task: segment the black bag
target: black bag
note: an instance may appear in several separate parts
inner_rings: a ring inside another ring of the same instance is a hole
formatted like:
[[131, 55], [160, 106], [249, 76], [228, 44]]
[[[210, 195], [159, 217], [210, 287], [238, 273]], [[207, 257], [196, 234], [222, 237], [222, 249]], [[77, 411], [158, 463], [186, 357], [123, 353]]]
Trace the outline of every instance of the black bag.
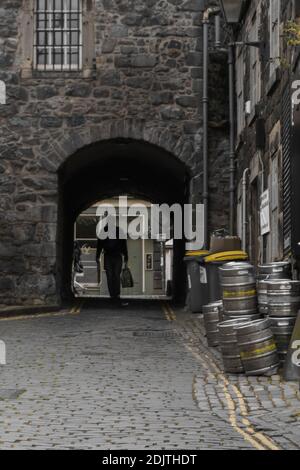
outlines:
[[134, 283], [132, 275], [130, 269], [126, 266], [125, 266], [122, 271], [121, 276], [121, 282], [122, 288], [132, 288], [134, 285]]
[[101, 269], [100, 260], [98, 260], [96, 261], [97, 267], [97, 282], [99, 286], [101, 282]]

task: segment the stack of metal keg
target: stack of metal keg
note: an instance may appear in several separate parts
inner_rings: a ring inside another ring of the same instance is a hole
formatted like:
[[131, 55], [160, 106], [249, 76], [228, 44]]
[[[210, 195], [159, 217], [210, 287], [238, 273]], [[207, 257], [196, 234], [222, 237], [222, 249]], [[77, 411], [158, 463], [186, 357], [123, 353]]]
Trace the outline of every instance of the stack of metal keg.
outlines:
[[296, 321], [297, 314], [300, 308], [300, 281], [290, 280], [267, 280], [268, 304], [268, 314], [277, 345], [281, 361], [284, 362], [287, 354], [290, 341]]
[[279, 357], [282, 363], [285, 361], [290, 341], [292, 335], [296, 320], [297, 313], [300, 308], [300, 282], [291, 280], [292, 275], [291, 270], [291, 264], [287, 261], [282, 262], [275, 262], [258, 266], [257, 283], [259, 312], [269, 318], [270, 324], [278, 350]]
[[239, 317], [245, 317], [252, 320], [258, 318], [257, 311], [257, 300], [256, 289], [255, 272], [254, 268], [250, 263], [244, 262], [231, 262], [233, 263], [228, 263], [219, 268], [221, 285], [223, 298], [224, 318], [229, 320], [238, 318]]
[[268, 264], [260, 265], [258, 266], [257, 279], [258, 308], [259, 313], [265, 317], [268, 313], [268, 287], [267, 280], [286, 279], [291, 279], [291, 266], [289, 262], [274, 262]]
[[223, 265], [220, 269], [220, 276], [223, 298], [224, 317], [225, 321], [218, 326], [219, 330], [219, 342], [221, 349], [225, 371], [231, 373], [240, 373], [244, 371], [247, 375], [270, 375], [276, 373], [278, 366], [278, 357], [270, 320], [261, 320], [262, 311], [258, 311], [257, 304], [256, 276], [254, 266], [246, 262], [234, 262]]
[[224, 369], [227, 373], [237, 374], [245, 372], [246, 375], [251, 376], [265, 375], [268, 376], [277, 373], [279, 362], [276, 345], [273, 333], [271, 329], [271, 322], [267, 319], [254, 320], [250, 321], [244, 318], [226, 321], [219, 324], [219, 341], [223, 359]]
[[277, 372], [280, 362], [285, 359], [298, 312], [300, 308], [300, 281], [291, 281], [291, 267], [289, 262], [272, 263], [260, 266], [256, 278], [254, 266], [247, 262], [233, 262], [225, 264], [219, 268], [222, 294], [223, 300], [203, 307], [204, 321], [207, 334], [208, 345], [214, 347], [219, 346], [222, 354], [225, 371], [229, 373], [240, 373], [244, 372], [248, 375], [272, 375]]

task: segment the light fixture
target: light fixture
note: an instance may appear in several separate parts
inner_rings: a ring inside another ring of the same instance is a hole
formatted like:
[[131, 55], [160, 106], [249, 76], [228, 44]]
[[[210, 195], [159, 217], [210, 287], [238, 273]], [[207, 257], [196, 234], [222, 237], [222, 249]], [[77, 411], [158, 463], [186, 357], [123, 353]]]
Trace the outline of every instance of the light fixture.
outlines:
[[246, 0], [220, 0], [220, 2], [224, 15], [225, 19], [228, 24], [235, 24], [239, 23], [241, 16], [242, 11], [245, 1]]

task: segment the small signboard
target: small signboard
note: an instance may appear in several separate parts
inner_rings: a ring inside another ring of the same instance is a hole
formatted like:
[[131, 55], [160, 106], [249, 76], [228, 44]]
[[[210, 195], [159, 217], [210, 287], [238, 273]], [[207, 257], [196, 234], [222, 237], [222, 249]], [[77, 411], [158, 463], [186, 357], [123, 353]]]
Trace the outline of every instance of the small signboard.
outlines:
[[267, 190], [262, 193], [261, 197], [260, 214], [260, 219], [261, 235], [264, 235], [270, 232], [270, 203], [269, 190]]
[[295, 327], [290, 344], [288, 352], [286, 361], [284, 367], [283, 376], [285, 381], [300, 381], [300, 313], [299, 311]]

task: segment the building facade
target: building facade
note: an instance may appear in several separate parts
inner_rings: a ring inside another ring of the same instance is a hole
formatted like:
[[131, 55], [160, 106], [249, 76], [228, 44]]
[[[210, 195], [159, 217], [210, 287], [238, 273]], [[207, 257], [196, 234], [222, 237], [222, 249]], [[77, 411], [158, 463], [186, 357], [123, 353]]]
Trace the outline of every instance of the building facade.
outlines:
[[[8, 104], [0, 106], [0, 304], [52, 304], [71, 295], [70, 281], [74, 222], [80, 212], [102, 198], [128, 193], [155, 202], [201, 202], [202, 194], [202, 12], [206, 3], [199, 0], [2, 0], [0, 8], [0, 79], [6, 83]], [[227, 139], [224, 73], [227, 61], [217, 55], [211, 58], [211, 88], [219, 87], [211, 102], [210, 163], [210, 229], [227, 225]], [[173, 247], [178, 269], [182, 264], [184, 247], [179, 244]], [[178, 277], [178, 285], [183, 285], [182, 278]]]
[[[299, 1], [264, 0], [255, 0], [245, 3], [242, 20], [234, 33], [234, 41], [245, 44], [235, 46], [236, 73], [236, 95], [237, 117], [236, 130], [237, 194], [237, 229], [239, 234], [244, 237], [251, 259], [254, 263], [277, 261], [290, 258], [297, 260], [297, 212], [293, 209], [299, 190], [293, 180], [297, 173], [292, 170], [296, 158], [293, 142], [294, 129], [293, 120], [293, 86], [299, 65], [298, 26], [300, 22], [300, 12]], [[243, 205], [243, 187], [247, 203]]]

